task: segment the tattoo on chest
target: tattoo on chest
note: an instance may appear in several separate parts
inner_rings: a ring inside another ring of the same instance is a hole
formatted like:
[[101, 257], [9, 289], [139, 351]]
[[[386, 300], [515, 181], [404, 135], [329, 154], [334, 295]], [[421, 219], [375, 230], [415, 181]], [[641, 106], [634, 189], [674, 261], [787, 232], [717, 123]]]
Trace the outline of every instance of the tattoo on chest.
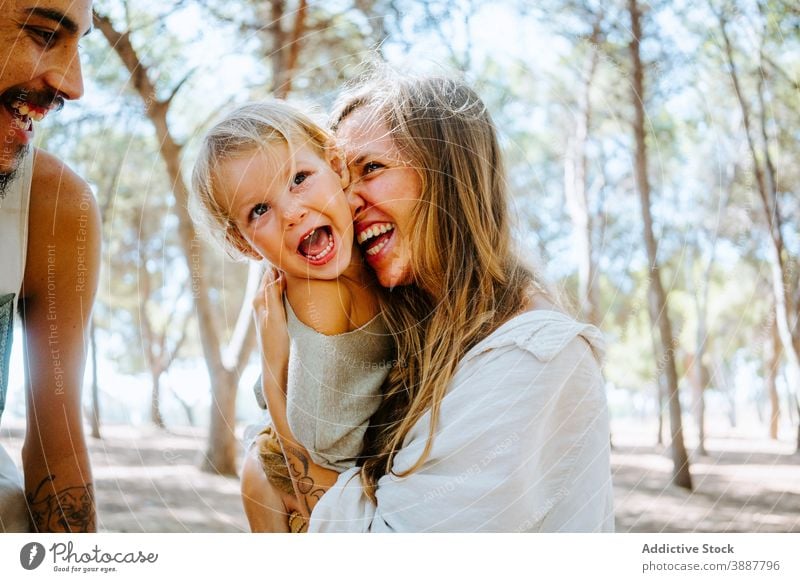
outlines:
[[36, 531], [43, 532], [63, 531], [77, 533], [95, 532], [95, 508], [93, 484], [67, 487], [61, 490], [57, 489], [55, 474], [51, 474], [40, 482], [33, 494], [26, 497]]

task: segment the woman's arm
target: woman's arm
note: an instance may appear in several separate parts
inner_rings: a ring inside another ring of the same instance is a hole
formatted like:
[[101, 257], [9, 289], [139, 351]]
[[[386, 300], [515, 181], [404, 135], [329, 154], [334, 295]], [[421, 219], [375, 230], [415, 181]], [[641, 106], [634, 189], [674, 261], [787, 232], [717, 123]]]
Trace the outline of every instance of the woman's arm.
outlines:
[[338, 477], [338, 473], [315, 464], [306, 450], [296, 439], [289, 428], [286, 415], [286, 392], [289, 343], [285, 312], [282, 301], [285, 283], [283, 277], [273, 270], [267, 270], [254, 303], [254, 314], [261, 352], [262, 366], [262, 386], [272, 421], [280, 441], [302, 513], [308, 518], [317, 502]]

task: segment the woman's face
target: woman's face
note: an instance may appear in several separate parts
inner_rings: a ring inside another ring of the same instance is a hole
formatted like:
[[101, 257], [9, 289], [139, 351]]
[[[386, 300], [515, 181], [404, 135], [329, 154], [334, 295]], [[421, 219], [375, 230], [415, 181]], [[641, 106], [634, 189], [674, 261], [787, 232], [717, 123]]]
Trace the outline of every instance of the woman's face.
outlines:
[[411, 237], [412, 213], [421, 195], [421, 178], [406, 155], [397, 148], [388, 128], [383, 122], [375, 120], [374, 112], [366, 107], [357, 109], [342, 121], [337, 132], [337, 138], [343, 148], [350, 173], [351, 186], [348, 193], [354, 216], [354, 229], [356, 240], [367, 262], [375, 272], [381, 285], [385, 287], [392, 287], [409, 284], [413, 281]]

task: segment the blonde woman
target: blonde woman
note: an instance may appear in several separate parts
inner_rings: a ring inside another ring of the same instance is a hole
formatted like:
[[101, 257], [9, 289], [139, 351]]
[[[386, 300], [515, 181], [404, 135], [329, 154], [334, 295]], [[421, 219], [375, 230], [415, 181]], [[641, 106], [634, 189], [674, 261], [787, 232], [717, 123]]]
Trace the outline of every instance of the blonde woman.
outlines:
[[[398, 359], [385, 384], [384, 397], [367, 436], [365, 461], [339, 475], [316, 464], [292, 435], [285, 421], [285, 377], [278, 376], [265, 393], [301, 503], [310, 518], [310, 531], [405, 532], [450, 531], [613, 531], [608, 415], [599, 363], [603, 348], [599, 330], [573, 320], [558, 309], [515, 252], [511, 234], [505, 177], [495, 127], [481, 99], [462, 82], [443, 78], [416, 79], [382, 75], [362, 83], [344, 98], [333, 123], [350, 171], [356, 239], [381, 285], [391, 290], [382, 309], [397, 343]], [[280, 282], [265, 288], [256, 308], [262, 337], [285, 338]], [[263, 352], [269, 367], [279, 372], [286, 366], [274, 344]]]

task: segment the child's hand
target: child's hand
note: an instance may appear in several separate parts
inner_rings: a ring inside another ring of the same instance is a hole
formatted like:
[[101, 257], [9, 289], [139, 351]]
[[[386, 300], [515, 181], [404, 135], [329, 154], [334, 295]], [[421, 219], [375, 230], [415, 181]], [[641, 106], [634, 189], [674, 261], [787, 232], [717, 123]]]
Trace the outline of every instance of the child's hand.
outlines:
[[288, 365], [289, 349], [289, 339], [283, 297], [285, 289], [285, 277], [277, 269], [269, 268], [265, 272], [253, 303], [255, 323], [261, 352], [264, 379], [271, 379], [273, 385], [280, 385], [285, 394], [286, 386], [286, 370]]

